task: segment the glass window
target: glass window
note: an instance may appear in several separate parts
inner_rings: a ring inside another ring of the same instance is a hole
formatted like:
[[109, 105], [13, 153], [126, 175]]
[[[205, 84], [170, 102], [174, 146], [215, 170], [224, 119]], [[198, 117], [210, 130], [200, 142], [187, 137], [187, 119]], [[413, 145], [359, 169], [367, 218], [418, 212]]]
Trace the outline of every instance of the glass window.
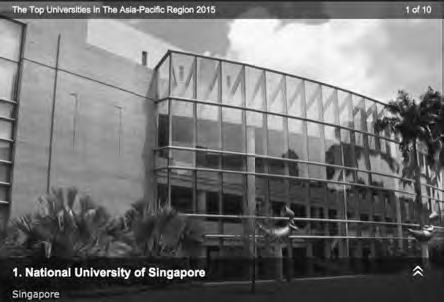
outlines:
[[332, 127], [328, 126], [324, 126], [325, 146], [325, 161], [327, 164], [342, 165], [342, 152], [340, 136], [340, 128]]
[[222, 125], [222, 140], [223, 150], [227, 151], [240, 152], [245, 152], [245, 144], [244, 129], [241, 116], [242, 112], [243, 111], [235, 109], [227, 108], [223, 108], [222, 111], [223, 122]]
[[167, 97], [169, 92], [169, 81], [170, 77], [169, 72], [170, 72], [169, 65], [169, 58], [166, 58], [162, 65], [158, 68], [157, 73], [157, 98], [160, 99]]
[[7, 117], [12, 118], [14, 113], [14, 105], [9, 103], [3, 102], [0, 101], [0, 116], [5, 117]]
[[242, 93], [242, 87], [243, 79], [242, 66], [238, 64], [235, 64], [224, 62], [222, 64], [222, 103], [227, 104], [238, 106], [243, 106]]
[[172, 135], [173, 145], [191, 147], [193, 147], [194, 124], [193, 117], [193, 103], [174, 101], [172, 104]]
[[9, 183], [10, 179], [10, 166], [8, 166], [4, 164], [0, 164], [0, 180], [1, 182], [5, 182]]
[[194, 98], [194, 86], [195, 62], [194, 64], [195, 56], [172, 53], [172, 61], [171, 90], [171, 94], [174, 96], [188, 98]]
[[13, 93], [15, 85], [17, 78], [17, 64], [4, 60], [0, 58], [0, 98], [4, 98], [10, 100], [14, 100], [14, 93]]
[[338, 102], [339, 116], [340, 124], [343, 126], [352, 128], [353, 126], [352, 112], [351, 95], [348, 93], [341, 90], [338, 90]]
[[6, 142], [0, 141], [0, 160], [7, 160], [9, 161], [11, 157], [11, 148], [10, 143]]
[[305, 117], [306, 115], [305, 111], [304, 88], [304, 82], [296, 78], [286, 76], [286, 80], [287, 100], [287, 110], [289, 115], [300, 117]]
[[0, 120], [0, 138], [12, 139], [12, 123], [8, 121], [6, 121]]
[[0, 46], [1, 44], [0, 53], [0, 57], [5, 57], [9, 59], [17, 61], [19, 60], [21, 39], [22, 29], [21, 25], [4, 19], [0, 19]]
[[263, 70], [249, 67], [245, 67], [246, 77], [246, 102], [247, 108], [251, 108], [264, 110], [265, 100], [264, 91], [265, 93], [265, 74]]
[[197, 123], [197, 147], [203, 148], [214, 149], [220, 149], [221, 143], [220, 124], [220, 120], [219, 116], [220, 112], [220, 108], [213, 106], [207, 105], [203, 105], [197, 104], [197, 114], [198, 118]]
[[280, 113], [284, 113], [284, 108], [285, 96], [284, 92], [285, 84], [285, 76], [275, 73], [270, 72], [266, 72], [266, 80], [267, 102], [267, 111], [272, 112]]
[[223, 201], [222, 205], [223, 211], [221, 212], [225, 215], [242, 215], [243, 213], [243, 196], [241, 195], [236, 195], [227, 193], [223, 193]]
[[215, 103], [219, 101], [219, 89], [220, 77], [219, 62], [215, 60], [211, 60], [203, 58], [197, 58], [197, 79], [198, 83], [197, 88], [197, 98], [201, 100], [213, 102]]
[[226, 170], [241, 171], [245, 171], [246, 164], [244, 156], [224, 154], [222, 157], [222, 161], [223, 169]]
[[[158, 110], [159, 114], [158, 119], [158, 147], [168, 146], [169, 144], [169, 126], [168, 105], [168, 101], [164, 101], [158, 104]], [[162, 156], [166, 156], [165, 154]]]
[[336, 90], [326, 86], [322, 86], [322, 95], [324, 111], [324, 121], [330, 123], [336, 124], [339, 122], [338, 111], [337, 94]]
[[322, 108], [320, 105], [321, 100], [320, 99], [320, 85], [312, 82], [306, 81], [305, 84], [305, 94], [307, 113], [307, 117], [311, 119], [318, 120], [322, 120], [323, 113], [322, 112]]
[[219, 153], [202, 151], [204, 152], [197, 151], [196, 156], [197, 166], [200, 167], [215, 169], [219, 169], [221, 155]]
[[288, 119], [289, 141], [289, 152], [294, 152], [297, 156], [298, 159], [305, 160], [307, 159], [307, 146], [306, 127], [306, 123], [302, 121], [294, 119]]
[[187, 187], [177, 186], [172, 185], [171, 188], [171, 204], [173, 208], [180, 212], [185, 213], [191, 213], [193, 210], [193, 193], [191, 187]]
[[8, 197], [9, 193], [9, 187], [5, 186], [0, 186], [0, 201], [6, 201], [10, 199]]
[[272, 116], [268, 116], [268, 151], [268, 155], [276, 157], [284, 157], [287, 151], [286, 145], [287, 147], [287, 141], [284, 130], [283, 126], [284, 120], [282, 117]]

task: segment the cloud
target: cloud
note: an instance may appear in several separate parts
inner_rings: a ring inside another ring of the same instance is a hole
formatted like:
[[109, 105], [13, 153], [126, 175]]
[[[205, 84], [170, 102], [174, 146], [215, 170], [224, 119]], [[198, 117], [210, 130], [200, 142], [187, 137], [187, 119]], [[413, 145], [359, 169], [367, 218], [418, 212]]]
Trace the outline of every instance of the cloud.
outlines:
[[325, 82], [385, 101], [394, 98], [398, 89], [403, 88], [415, 94], [423, 93], [429, 84], [442, 90], [442, 45], [439, 39], [442, 35], [441, 24], [435, 20], [431, 22], [414, 22], [407, 20], [365, 20], [359, 19], [340, 20], [336, 19], [318, 24], [308, 23], [301, 20], [291, 22], [273, 19], [252, 20], [238, 19], [231, 22], [228, 36], [230, 44], [226, 56], [230, 59], [278, 70]]

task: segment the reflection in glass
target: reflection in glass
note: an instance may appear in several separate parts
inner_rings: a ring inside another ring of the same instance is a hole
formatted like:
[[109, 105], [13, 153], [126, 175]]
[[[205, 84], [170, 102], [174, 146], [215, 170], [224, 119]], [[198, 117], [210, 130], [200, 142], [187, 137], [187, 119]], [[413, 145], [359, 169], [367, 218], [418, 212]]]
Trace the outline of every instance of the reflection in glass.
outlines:
[[305, 108], [305, 89], [304, 81], [300, 80], [296, 78], [286, 76], [286, 80], [287, 100], [287, 110], [289, 115], [293, 116], [302, 117], [306, 117]]
[[244, 127], [242, 123], [242, 114], [241, 110], [234, 109], [228, 108], [222, 108], [222, 144], [223, 150], [229, 151], [240, 152], [245, 152], [245, 140]]
[[169, 71], [170, 73], [169, 65], [170, 61], [168, 56], [165, 60], [159, 67], [157, 71], [157, 98], [160, 99], [167, 97], [169, 93], [169, 78], [170, 80]]
[[11, 60], [17, 61], [19, 60], [22, 29], [21, 25], [11, 21], [4, 19], [0, 19], [0, 46], [1, 44], [0, 53], [0, 57], [4, 57]]
[[17, 78], [17, 73], [18, 71], [17, 64], [10, 62], [0, 58], [0, 97], [9, 100], [14, 100], [14, 95], [13, 93]]
[[0, 164], [0, 180], [1, 182], [5, 182], [9, 183], [10, 179], [10, 167], [6, 165], [2, 164]]
[[0, 141], [0, 160], [5, 160], [9, 161], [10, 159], [11, 151], [10, 147], [10, 143], [6, 142]]
[[193, 147], [194, 132], [193, 109], [193, 105], [192, 103], [176, 101], [172, 101], [172, 139], [172, 144], [178, 146]]
[[0, 185], [0, 200], [2, 201], [6, 201], [10, 198], [8, 196], [9, 194], [9, 187], [7, 187], [2, 185], [1, 187]]
[[11, 118], [13, 117], [14, 109], [14, 105], [9, 103], [1, 102], [0, 100], [0, 116], [5, 117]]
[[222, 103], [227, 104], [238, 106], [243, 106], [242, 93], [242, 87], [243, 79], [242, 66], [238, 64], [234, 64], [225, 62], [222, 62]]
[[285, 95], [285, 76], [278, 74], [270, 72], [266, 72], [266, 80], [267, 102], [267, 111], [269, 112], [284, 113]]
[[12, 139], [12, 123], [8, 121], [0, 120], [0, 138], [11, 139]]
[[194, 98], [194, 89], [195, 59], [193, 56], [174, 53], [172, 55], [171, 62], [172, 66], [171, 71], [171, 94], [172, 96], [188, 98]]
[[197, 58], [197, 79], [198, 83], [197, 88], [197, 97], [199, 100], [208, 101], [216, 103], [219, 101], [219, 96], [220, 70], [219, 61], [202, 58]]

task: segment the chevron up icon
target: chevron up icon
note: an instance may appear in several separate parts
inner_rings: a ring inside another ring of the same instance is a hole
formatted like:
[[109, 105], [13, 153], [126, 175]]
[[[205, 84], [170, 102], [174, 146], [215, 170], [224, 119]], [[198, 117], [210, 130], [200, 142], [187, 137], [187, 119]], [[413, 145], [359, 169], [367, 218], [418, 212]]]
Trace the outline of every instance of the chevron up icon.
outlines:
[[420, 275], [421, 277], [425, 276], [423, 274], [423, 270], [420, 266], [416, 266], [413, 270], [413, 272], [412, 276], [415, 276]]

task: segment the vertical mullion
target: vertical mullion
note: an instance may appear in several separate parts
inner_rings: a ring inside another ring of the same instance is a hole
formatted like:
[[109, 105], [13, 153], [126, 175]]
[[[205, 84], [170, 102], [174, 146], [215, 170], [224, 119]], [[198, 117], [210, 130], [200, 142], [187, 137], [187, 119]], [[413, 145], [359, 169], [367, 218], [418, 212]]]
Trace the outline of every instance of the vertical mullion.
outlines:
[[[262, 81], [261, 87], [262, 87], [261, 91], [263, 100], [263, 104], [262, 104], [264, 112], [266, 112], [263, 117], [263, 133], [264, 141], [263, 146], [265, 155], [268, 156], [268, 118], [267, 99], [266, 78], [266, 74], [265, 70], [262, 70], [262, 74], [259, 81]], [[271, 208], [270, 191], [270, 177], [267, 175], [265, 183], [265, 199], [266, 211], [268, 214]], [[264, 167], [264, 173], [268, 175], [269, 173], [269, 166], [268, 168], [269, 160], [267, 159], [263, 159]]]
[[169, 127], [168, 136], [168, 144], [167, 175], [167, 190], [168, 206], [171, 206], [171, 170], [170, 165], [171, 167], [172, 152], [171, 148], [172, 144], [172, 132], [173, 130], [172, 125], [173, 115], [172, 108], [173, 108], [172, 104], [173, 100], [171, 98], [170, 100], [171, 94], [172, 69], [173, 67], [172, 68], [173, 61], [172, 54], [170, 51], [169, 56], [169, 65], [168, 88], [168, 117], [169, 115], [168, 124], [168, 129]]
[[[191, 185], [192, 189], [192, 196], [193, 200], [192, 209], [193, 213], [197, 213], [197, 169], [196, 171], [197, 163], [197, 152], [195, 149], [194, 154], [193, 164], [192, 183]], [[198, 123], [197, 122], [198, 117], [197, 112], [197, 103], [193, 101], [193, 148], [197, 148]], [[196, 100], [197, 98], [197, 58], [198, 57], [194, 56], [193, 67], [193, 99]]]
[[[218, 103], [217, 108], [218, 106], [219, 124], [219, 140], [218, 142], [220, 150], [223, 150], [223, 140], [222, 142], [223, 136], [222, 119], [223, 117], [222, 112], [223, 108], [219, 105], [223, 103], [223, 98], [222, 65], [222, 61], [219, 60], [218, 81], [218, 92], [217, 99]], [[218, 171], [219, 191], [218, 189], [219, 195], [219, 214], [222, 215], [223, 213], [223, 173]], [[224, 231], [223, 228], [223, 220], [219, 218], [218, 223], [218, 232], [222, 235]], [[219, 171], [222, 170], [222, 155], [218, 155], [218, 167]], [[220, 253], [223, 246], [223, 241], [224, 243], [223, 237], [220, 237], [219, 244]]]

